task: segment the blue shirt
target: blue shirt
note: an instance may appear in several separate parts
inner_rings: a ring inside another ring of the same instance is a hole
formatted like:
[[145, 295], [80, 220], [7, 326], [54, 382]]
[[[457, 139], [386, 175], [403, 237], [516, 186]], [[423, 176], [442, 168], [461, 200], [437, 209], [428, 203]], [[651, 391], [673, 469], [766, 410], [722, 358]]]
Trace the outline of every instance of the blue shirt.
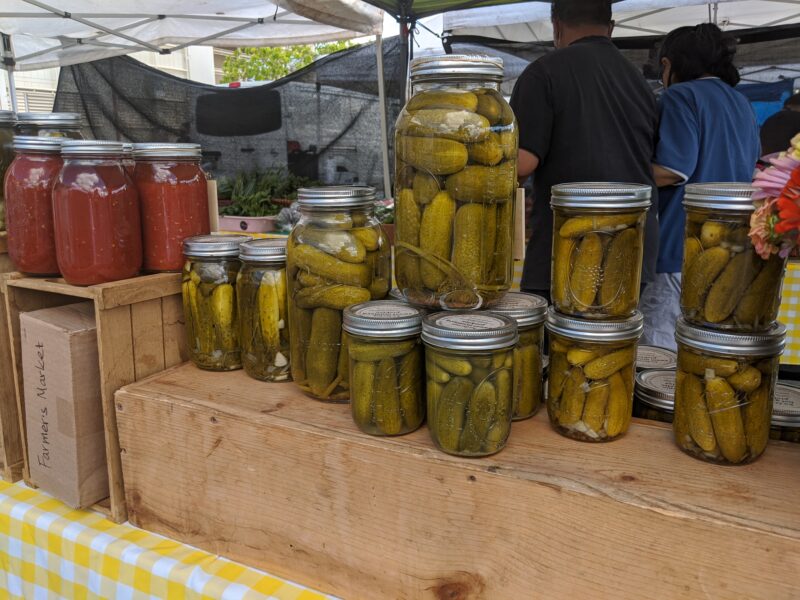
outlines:
[[660, 244], [656, 272], [663, 273], [681, 272], [685, 215], [682, 204], [685, 183], [724, 182], [750, 182], [760, 153], [759, 129], [751, 105], [744, 96], [718, 78], [704, 78], [670, 86], [662, 96], [659, 110], [660, 122], [654, 163], [681, 175], [682, 184], [659, 189], [659, 214]]

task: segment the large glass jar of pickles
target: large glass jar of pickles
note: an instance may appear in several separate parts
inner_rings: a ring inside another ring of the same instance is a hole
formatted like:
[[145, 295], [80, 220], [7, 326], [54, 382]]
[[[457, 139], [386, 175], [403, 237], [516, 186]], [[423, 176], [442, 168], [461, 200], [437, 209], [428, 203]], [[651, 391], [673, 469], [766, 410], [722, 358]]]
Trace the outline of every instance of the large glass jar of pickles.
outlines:
[[236, 283], [241, 264], [238, 257], [240, 244], [251, 238], [240, 235], [204, 235], [188, 238], [183, 245], [186, 260], [183, 271], [182, 286], [184, 313], [190, 360], [200, 368], [215, 371], [226, 371], [242, 368], [236, 296]]
[[572, 318], [558, 313], [552, 308], [548, 311], [547, 328], [550, 334], [550, 355], [548, 390], [548, 412], [551, 424], [559, 433], [579, 441], [604, 442], [616, 439], [627, 431], [632, 415], [636, 346], [643, 329], [643, 317], [638, 311], [629, 319], [612, 321], [599, 321]]
[[638, 372], [635, 378], [634, 406], [633, 415], [635, 417], [667, 423], [673, 423], [675, 382], [675, 370], [651, 369]]
[[303, 391], [312, 397], [325, 401], [347, 402], [349, 398], [348, 358], [345, 335], [342, 330], [342, 310], [353, 304], [386, 298], [390, 287], [391, 267], [390, 246], [374, 214], [374, 189], [369, 187], [333, 186], [301, 189], [297, 193], [302, 216], [290, 235], [287, 247], [287, 274], [289, 292], [290, 358], [292, 378]]
[[343, 328], [348, 335], [350, 396], [353, 420], [361, 430], [371, 435], [400, 435], [416, 430], [421, 424], [425, 416], [423, 350], [419, 337], [421, 329], [421, 312], [403, 302], [387, 300], [362, 303], [348, 307], [344, 312]]
[[239, 331], [242, 365], [249, 376], [264, 381], [284, 381], [289, 379], [289, 332], [286, 275], [286, 241], [279, 239], [261, 239], [241, 243], [239, 250], [239, 257], [242, 265], [237, 278], [236, 294], [238, 305]]
[[557, 311], [564, 314], [592, 319], [631, 317], [637, 309], [639, 299], [646, 211], [650, 206], [651, 187], [645, 185], [618, 183], [571, 183], [553, 186], [551, 200], [554, 216], [551, 293], [552, 301]]
[[11, 111], [0, 111], [0, 231], [6, 231], [5, 220], [5, 205], [3, 188], [3, 184], [5, 173], [14, 158], [14, 151], [12, 145], [14, 134], [14, 125], [16, 121], [15, 114]]
[[767, 332], [752, 334], [725, 333], [692, 326], [683, 318], [679, 318], [676, 325], [676, 340], [678, 344], [678, 365], [673, 429], [676, 443], [683, 450], [694, 457], [723, 464], [742, 464], [752, 461], [762, 454], [766, 446], [769, 435], [772, 406], [780, 355], [784, 349], [786, 329], [782, 324], [776, 324]]
[[30, 136], [59, 137], [78, 140], [83, 139], [82, 129], [82, 120], [80, 115], [76, 113], [23, 112], [18, 114], [15, 130], [18, 135]]
[[417, 58], [411, 65], [412, 96], [398, 117], [395, 140], [396, 162], [395, 187], [396, 232], [395, 251], [395, 279], [410, 302], [420, 306], [453, 308], [474, 308], [503, 295], [510, 287], [512, 279], [512, 236], [518, 136], [513, 113], [500, 92], [503, 71], [502, 60], [488, 57], [451, 55]]
[[519, 338], [515, 321], [505, 316], [488, 312], [453, 311], [435, 313], [424, 317], [422, 339], [426, 347], [427, 404], [428, 424], [432, 439], [438, 448], [450, 454], [469, 457], [490, 455], [499, 451], [505, 446], [510, 431], [513, 409], [513, 350]]
[[687, 185], [683, 203], [686, 210], [686, 223], [682, 272], [681, 307], [683, 316], [690, 322], [701, 326], [734, 331], [768, 331], [778, 315], [786, 259], [774, 255], [765, 261], [756, 254], [749, 238], [750, 218], [754, 209], [751, 198], [754, 189], [748, 184], [725, 183]]
[[519, 341], [514, 350], [513, 377], [513, 420], [520, 420], [532, 417], [540, 408], [543, 396], [543, 361], [544, 323], [547, 311], [547, 301], [540, 296], [517, 292], [510, 292], [501, 299], [491, 304], [490, 310], [494, 313], [505, 315], [516, 321], [519, 333]]

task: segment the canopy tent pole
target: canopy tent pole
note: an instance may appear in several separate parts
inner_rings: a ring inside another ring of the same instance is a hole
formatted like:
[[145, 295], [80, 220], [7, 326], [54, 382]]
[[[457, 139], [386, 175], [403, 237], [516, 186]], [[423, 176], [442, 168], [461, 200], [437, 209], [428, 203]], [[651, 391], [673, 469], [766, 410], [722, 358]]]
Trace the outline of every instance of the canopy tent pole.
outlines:
[[14, 55], [13, 46], [10, 35], [4, 33], [0, 35], [0, 50], [2, 50], [2, 63], [5, 68], [8, 78], [10, 100], [13, 113], [18, 111], [16, 91], [14, 76], [15, 59]]
[[378, 34], [375, 38], [378, 84], [382, 154], [384, 189], [384, 197], [390, 197], [392, 194], [389, 159], [388, 130], [386, 112], [386, 100], [384, 75], [382, 35]]
[[13, 68], [8, 68], [7, 71], [9, 87], [9, 92], [11, 103], [12, 112], [17, 113], [18, 111], [16, 91], [14, 76], [14, 72]]

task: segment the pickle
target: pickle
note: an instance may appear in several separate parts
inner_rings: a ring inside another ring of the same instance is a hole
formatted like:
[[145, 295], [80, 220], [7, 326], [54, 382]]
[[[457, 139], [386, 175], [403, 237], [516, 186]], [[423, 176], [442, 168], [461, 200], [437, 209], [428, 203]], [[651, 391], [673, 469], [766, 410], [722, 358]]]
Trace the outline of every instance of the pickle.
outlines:
[[331, 281], [325, 278], [306, 271], [297, 272], [296, 281], [302, 287], [315, 287], [332, 285]]
[[288, 307], [288, 286], [286, 269], [284, 268], [274, 272], [273, 276], [275, 283], [278, 300], [279, 322], [280, 331], [279, 335], [284, 344], [288, 346], [289, 340]]
[[686, 375], [681, 371], [676, 371], [675, 392], [675, 397], [676, 403], [673, 420], [673, 427], [674, 437], [679, 447], [684, 448], [691, 443], [691, 437], [689, 431], [689, 426], [687, 416], [687, 412], [685, 408], [678, 409], [678, 397], [682, 392], [684, 382]]
[[569, 426], [581, 420], [584, 408], [586, 392], [584, 388], [586, 382], [583, 370], [578, 367], [575, 367], [570, 370], [569, 375], [564, 383], [559, 410], [559, 424], [563, 426]]
[[578, 347], [568, 349], [567, 356], [567, 360], [571, 366], [582, 366], [594, 359], [598, 357], [598, 353], [594, 350], [589, 350]]
[[289, 307], [290, 349], [290, 363], [293, 381], [301, 385], [305, 384], [307, 380], [306, 363], [307, 344], [311, 334], [312, 315], [312, 311], [298, 308], [292, 303]]
[[[420, 229], [420, 248], [423, 252], [447, 261], [450, 257], [451, 249], [453, 222], [456, 210], [456, 203], [446, 191], [436, 195], [423, 213]], [[430, 261], [424, 260], [420, 266], [421, 279], [426, 287], [436, 291], [445, 279], [445, 274]]]
[[482, 244], [484, 236], [484, 212], [482, 204], [464, 204], [457, 210], [455, 219], [452, 262], [455, 267], [468, 282], [476, 283], [482, 281]]
[[412, 186], [415, 201], [420, 205], [426, 205], [442, 190], [441, 185], [438, 179], [432, 175], [417, 170], [414, 176]]
[[511, 200], [516, 186], [516, 164], [512, 161], [507, 161], [495, 166], [469, 165], [447, 178], [446, 189], [452, 197], [461, 202], [503, 202]]
[[460, 447], [462, 451], [471, 454], [479, 453], [491, 428], [496, 411], [497, 397], [495, 387], [490, 381], [484, 381], [474, 389], [467, 407], [465, 424], [461, 436]]
[[413, 191], [409, 190], [401, 190], [398, 195], [396, 200], [395, 215], [397, 234], [399, 239], [413, 246], [419, 246], [420, 226], [420, 209], [415, 200]]
[[570, 280], [570, 287], [571, 295], [579, 310], [586, 310], [592, 306], [601, 280], [601, 267], [603, 256], [603, 248], [600, 236], [595, 233], [589, 233], [582, 240], [576, 252]]
[[730, 258], [730, 254], [727, 249], [717, 246], [704, 251], [696, 257], [684, 275], [682, 283], [681, 303], [684, 310], [697, 312], [701, 310], [707, 293], [716, 279], [726, 266]]
[[730, 462], [735, 463], [741, 462], [747, 453], [747, 447], [744, 428], [737, 398], [735, 393], [726, 380], [720, 377], [714, 377], [706, 380], [706, 400], [716, 439], [723, 457]]
[[589, 361], [584, 368], [584, 372], [587, 378], [595, 380], [608, 378], [612, 374], [617, 372], [624, 367], [633, 363], [635, 358], [635, 344], [627, 347], [614, 351]]
[[514, 213], [514, 202], [499, 203], [496, 208], [495, 249], [492, 258], [492, 269], [488, 280], [493, 281], [497, 284], [505, 284], [511, 280], [511, 275], [510, 270], [512, 263], [512, 240]]
[[369, 252], [379, 250], [381, 238], [379, 233], [374, 227], [359, 227], [351, 230], [350, 233], [364, 246], [365, 250]]
[[317, 396], [323, 396], [337, 375], [340, 346], [341, 318], [340, 311], [322, 307], [314, 309], [312, 317], [311, 328], [305, 365], [307, 373], [308, 384], [313, 394]]
[[499, 135], [495, 133], [490, 133], [488, 137], [484, 140], [470, 145], [468, 149], [468, 153], [470, 161], [484, 165], [493, 166], [501, 162], [504, 157], [503, 149], [500, 143]]
[[500, 142], [503, 149], [505, 160], [517, 160], [518, 148], [517, 149], [518, 139], [517, 131], [513, 129], [499, 132]]
[[394, 342], [365, 343], [357, 339], [351, 339], [349, 343], [349, 352], [351, 359], [361, 362], [365, 362], [369, 361], [376, 362], [389, 358], [395, 358], [403, 356], [414, 350], [416, 343], [414, 340], [406, 340]]
[[772, 320], [776, 309], [767, 299], [775, 297], [783, 279], [784, 264], [782, 260], [776, 257], [770, 257], [759, 273], [745, 291], [734, 311], [734, 318], [737, 323], [755, 327], [763, 325]]
[[510, 369], [503, 368], [497, 371], [495, 375], [495, 383], [497, 394], [497, 408], [496, 421], [503, 423], [510, 423], [510, 418], [509, 411], [513, 412], [513, 388], [512, 373]]
[[692, 374], [686, 373], [684, 378], [681, 396], [682, 407], [688, 424], [689, 433], [696, 444], [704, 451], [710, 453], [716, 450], [717, 445], [714, 430], [704, 396], [703, 384], [699, 378]]
[[700, 241], [703, 247], [707, 249], [712, 247], [719, 246], [722, 242], [727, 232], [727, 228], [723, 223], [712, 221], [707, 221], [701, 226]]
[[355, 362], [353, 366], [351, 397], [353, 419], [360, 428], [365, 429], [371, 428], [373, 421], [373, 414], [372, 391], [376, 379], [377, 363], [371, 362]]
[[501, 120], [503, 113], [500, 103], [490, 94], [481, 94], [476, 97], [477, 102], [476, 111], [485, 117], [491, 125], [496, 125]]
[[435, 421], [434, 436], [441, 448], [446, 451], [453, 453], [457, 453], [459, 449], [460, 436], [464, 427], [465, 413], [465, 408], [474, 390], [474, 386], [469, 379], [462, 377], [455, 377], [444, 387], [438, 400]]
[[341, 261], [318, 249], [306, 244], [300, 244], [295, 247], [290, 259], [291, 264], [301, 269], [305, 269], [335, 282], [353, 286], [366, 288], [369, 284], [371, 278], [368, 266], [364, 264], [354, 264]]
[[481, 265], [479, 282], [486, 283], [490, 282], [494, 263], [494, 259], [498, 229], [497, 217], [498, 213], [497, 205], [492, 204], [482, 205], [483, 232], [480, 238], [480, 259]]
[[705, 303], [703, 318], [710, 323], [720, 323], [729, 317], [733, 312], [748, 287], [756, 277], [758, 265], [755, 261], [761, 261], [752, 251], [738, 253], [729, 261], [719, 276], [712, 285], [708, 293]]
[[609, 245], [603, 265], [603, 279], [599, 292], [599, 304], [604, 307], [607, 314], [614, 316], [623, 316], [635, 310], [638, 296], [639, 278], [638, 264], [641, 251], [639, 232], [634, 228], [628, 228], [615, 236]]
[[683, 265], [684, 272], [686, 272], [693, 262], [696, 257], [703, 251], [702, 245], [698, 239], [693, 237], [685, 238]]
[[710, 370], [714, 376], [723, 377], [728, 377], [734, 374], [738, 369], [738, 365], [736, 361], [729, 359], [725, 359], [710, 357], [704, 357], [692, 352], [681, 352], [678, 359], [679, 367], [682, 371], [696, 375], [704, 378], [709, 370]]
[[[488, 120], [481, 115], [467, 110], [443, 109], [422, 109], [411, 112], [405, 111], [401, 113], [397, 123], [396, 129], [409, 136], [419, 136], [425, 138], [443, 138], [464, 143], [472, 143], [485, 139], [490, 132]], [[415, 166], [414, 162], [402, 157], [404, 161]]]
[[344, 330], [341, 333], [340, 342], [340, 346], [337, 369], [337, 377], [340, 381], [340, 385], [344, 388], [349, 388], [350, 379], [349, 366], [349, 351], [350, 337]]
[[550, 364], [548, 370], [548, 398], [556, 399], [561, 396], [562, 392], [569, 368], [566, 354], [562, 352], [555, 352], [551, 351], [550, 358]]
[[410, 99], [405, 107], [407, 111], [414, 111], [427, 108], [462, 109], [474, 112], [479, 108], [479, 99], [474, 93], [456, 88], [447, 91], [433, 90], [422, 91], [416, 94]]
[[620, 373], [616, 372], [608, 378], [609, 391], [608, 400], [608, 416], [606, 424], [606, 434], [608, 438], [614, 438], [626, 431], [630, 422], [632, 412], [632, 408], [631, 404], [632, 400], [631, 395]]
[[370, 300], [380, 300], [386, 297], [390, 288], [390, 284], [388, 279], [379, 277], [374, 277], [369, 287]]
[[410, 430], [414, 430], [422, 423], [424, 407], [422, 395], [422, 367], [420, 357], [421, 349], [416, 347], [400, 359], [398, 379], [400, 408], [406, 427]]
[[514, 409], [513, 413], [515, 418], [523, 418], [532, 415], [538, 407], [541, 397], [541, 375], [539, 350], [537, 346], [532, 344], [528, 344], [514, 349], [513, 384]]
[[[438, 401], [444, 388], [443, 384], [437, 382], [430, 378], [428, 378], [426, 382], [426, 399], [427, 419], [430, 424], [436, 424], [436, 413], [438, 406]], [[434, 433], [434, 425], [430, 426], [432, 433]]]
[[371, 300], [371, 292], [367, 289], [346, 285], [337, 285], [332, 285], [304, 288], [297, 290], [294, 297], [295, 302], [299, 308], [310, 309], [322, 307], [341, 310], [351, 305]]
[[435, 364], [453, 375], [460, 376], [468, 376], [472, 371], [472, 365], [468, 360], [449, 357], [438, 353], [432, 354], [432, 360]]
[[394, 359], [388, 358], [380, 361], [377, 368], [375, 385], [373, 393], [374, 415], [375, 422], [380, 431], [387, 435], [396, 435], [402, 431], [402, 418], [400, 407], [397, 380], [397, 376]]
[[428, 378], [438, 383], [443, 384], [448, 383], [451, 378], [450, 373], [439, 367], [433, 359], [428, 354], [426, 358], [426, 373]]
[[468, 161], [468, 151], [466, 146], [459, 142], [447, 139], [418, 137], [411, 137], [398, 135], [396, 139], [396, 151], [399, 158], [418, 169], [433, 175], [446, 175], [458, 172], [464, 168]]
[[640, 220], [640, 213], [631, 213], [633, 214], [587, 216], [573, 217], [566, 220], [561, 226], [559, 230], [559, 235], [564, 238], [571, 238], [582, 237], [587, 234], [593, 232], [612, 232], [622, 230], [635, 224]]
[[299, 243], [310, 245], [342, 261], [350, 263], [363, 263], [366, 255], [366, 248], [362, 242], [348, 231], [311, 228], [303, 228], [297, 236]]
[[571, 269], [571, 259], [575, 246], [575, 239], [567, 237], [554, 237], [552, 287], [552, 294], [554, 304], [561, 309], [569, 307], [570, 303], [569, 284]]
[[280, 293], [278, 289], [280, 285], [280, 279], [271, 271], [266, 271], [262, 277], [258, 289], [258, 308], [260, 332], [270, 361], [274, 360], [275, 354], [280, 351], [280, 332], [282, 325], [280, 311]]
[[748, 365], [741, 370], [726, 378], [728, 382], [736, 391], [748, 393], [755, 391], [761, 384], [762, 377], [760, 370]]
[[603, 429], [606, 417], [610, 386], [608, 381], [602, 380], [594, 383], [590, 385], [583, 410], [582, 420], [591, 431], [598, 433]]
[[212, 302], [211, 304], [214, 326], [216, 330], [219, 342], [223, 350], [228, 351], [236, 351], [238, 347], [238, 338], [237, 333], [234, 329], [234, 290], [231, 284], [226, 283], [216, 286], [212, 294]]
[[753, 458], [759, 456], [765, 449], [769, 435], [771, 414], [770, 395], [770, 381], [765, 378], [761, 385], [747, 395], [747, 402], [743, 408], [745, 434], [750, 455]]

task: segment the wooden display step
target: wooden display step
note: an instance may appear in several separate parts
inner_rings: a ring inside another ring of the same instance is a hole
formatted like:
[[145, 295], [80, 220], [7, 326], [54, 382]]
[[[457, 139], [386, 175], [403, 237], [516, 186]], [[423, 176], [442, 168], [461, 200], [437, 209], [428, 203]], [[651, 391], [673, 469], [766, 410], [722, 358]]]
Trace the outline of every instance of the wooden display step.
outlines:
[[724, 467], [703, 463], [684, 454], [674, 446], [669, 426], [637, 420], [623, 439], [607, 444], [587, 444], [566, 439], [551, 430], [544, 415], [514, 424], [508, 448], [493, 457], [469, 460], [448, 456], [434, 449], [425, 428], [406, 436], [388, 439], [362, 435], [351, 422], [349, 406], [320, 403], [304, 397], [292, 384], [264, 384], [241, 373], [209, 373], [186, 364], [121, 389], [115, 396], [129, 519], [136, 525], [346, 598], [516, 599], [521, 598], [607, 598], [645, 600], [711, 597], [717, 599], [796, 598], [800, 550], [800, 445], [772, 441], [763, 458], [750, 466]]
[[[118, 523], [127, 520], [114, 405], [114, 392], [124, 385], [143, 379], [187, 359], [181, 295], [181, 274], [165, 273], [140, 277], [88, 287], [72, 286], [60, 279], [23, 277], [17, 274], [7, 276], [3, 283], [7, 324], [10, 336], [15, 397], [22, 443], [26, 441], [20, 337], [20, 313], [89, 300], [95, 304], [106, 449], [109, 474], [109, 499], [94, 506]], [[30, 484], [27, 452], [23, 447], [23, 478]]]

